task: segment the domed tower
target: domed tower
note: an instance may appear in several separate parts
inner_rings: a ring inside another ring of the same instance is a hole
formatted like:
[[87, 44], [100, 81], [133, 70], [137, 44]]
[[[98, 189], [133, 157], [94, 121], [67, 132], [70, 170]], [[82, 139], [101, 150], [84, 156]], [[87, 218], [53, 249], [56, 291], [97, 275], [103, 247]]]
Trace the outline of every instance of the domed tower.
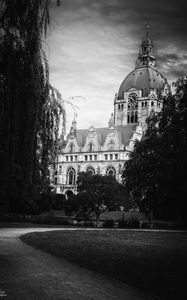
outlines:
[[150, 38], [150, 27], [148, 24], [146, 27], [146, 33], [145, 37], [142, 41], [140, 48], [139, 54], [135, 64], [135, 69], [127, 75], [121, 84], [119, 91], [115, 96], [114, 103], [114, 114], [115, 126], [117, 126], [140, 123], [140, 124], [144, 125], [146, 119], [152, 111], [161, 111], [162, 105], [163, 97], [169, 93], [170, 89], [166, 79], [164, 78], [158, 70], [153, 49], [153, 44]]

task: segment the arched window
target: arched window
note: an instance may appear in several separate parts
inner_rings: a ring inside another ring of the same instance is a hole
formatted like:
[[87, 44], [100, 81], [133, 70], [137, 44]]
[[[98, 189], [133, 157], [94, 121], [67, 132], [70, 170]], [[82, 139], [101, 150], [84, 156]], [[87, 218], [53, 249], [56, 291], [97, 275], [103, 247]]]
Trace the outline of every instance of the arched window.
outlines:
[[144, 107], [144, 102], [141, 103], [142, 107]]
[[134, 112], [132, 110], [131, 115], [131, 123], [134, 123]]
[[88, 172], [92, 175], [96, 174], [95, 173], [95, 169], [91, 166], [88, 166], [86, 170]]
[[68, 169], [67, 174], [67, 184], [71, 185], [75, 184], [76, 174], [75, 169], [71, 167], [71, 168]]
[[137, 111], [135, 113], [135, 120], [134, 120], [136, 124], [138, 120]]
[[127, 117], [127, 123], [130, 123], [130, 114], [128, 112]]
[[110, 167], [107, 167], [106, 171], [106, 175], [111, 176], [115, 178], [116, 176], [116, 171], [114, 167], [112, 166], [108, 166]]
[[151, 105], [152, 106], [154, 106], [154, 102], [152, 100]]
[[145, 107], [147, 107], [147, 100], [145, 103]]

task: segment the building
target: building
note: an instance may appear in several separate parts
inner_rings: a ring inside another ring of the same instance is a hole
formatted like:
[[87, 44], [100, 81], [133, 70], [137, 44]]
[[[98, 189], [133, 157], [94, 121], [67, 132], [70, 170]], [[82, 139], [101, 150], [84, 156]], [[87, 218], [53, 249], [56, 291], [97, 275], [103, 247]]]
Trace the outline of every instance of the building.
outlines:
[[139, 54], [135, 64], [135, 68], [128, 74], [121, 84], [118, 92], [115, 96], [114, 103], [114, 111], [109, 119], [108, 126], [103, 128], [96, 128], [92, 126], [88, 129], [79, 130], [74, 119], [64, 147], [60, 147], [55, 178], [56, 192], [65, 194], [70, 191], [76, 194], [76, 180], [78, 172], [88, 171], [93, 174], [112, 175], [120, 182], [121, 178], [121, 171], [129, 156], [129, 152], [133, 150], [133, 145], [136, 140], [141, 140], [143, 133], [146, 128], [146, 118], [154, 111], [159, 112], [162, 107], [163, 97], [169, 93], [170, 88], [166, 80], [157, 69], [157, 65], [153, 49], [153, 44], [150, 38], [150, 32], [149, 25], [147, 25], [145, 37], [141, 44]]

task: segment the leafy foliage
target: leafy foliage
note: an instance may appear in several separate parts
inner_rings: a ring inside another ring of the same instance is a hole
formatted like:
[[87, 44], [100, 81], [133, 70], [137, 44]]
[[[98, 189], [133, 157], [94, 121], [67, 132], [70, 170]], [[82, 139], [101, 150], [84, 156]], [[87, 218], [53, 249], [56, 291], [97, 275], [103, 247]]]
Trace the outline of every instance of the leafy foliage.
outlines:
[[147, 121], [147, 131], [142, 141], [136, 143], [133, 151], [130, 156], [130, 158], [127, 162], [122, 176], [127, 190], [137, 202], [142, 210], [148, 212], [153, 211], [158, 217], [165, 218], [184, 218], [186, 190], [186, 180], [187, 160], [186, 156], [187, 144], [187, 127], [186, 123], [187, 105], [187, 88], [186, 79], [180, 80], [176, 83], [177, 88], [176, 94], [165, 99], [162, 111], [158, 114], [153, 114]]
[[49, 172], [47, 166], [50, 161], [54, 159], [56, 151], [56, 141], [60, 118], [60, 114], [64, 116], [64, 111], [60, 95], [55, 89], [50, 86], [47, 60], [42, 49], [42, 37], [46, 32], [49, 21], [49, 0], [34, 0], [22, 1], [14, 0], [10, 1], [6, 0], [0, 0], [0, 96], [1, 100], [0, 107], [0, 163], [1, 167], [0, 174], [0, 211], [8, 211], [18, 209], [22, 209], [26, 202], [32, 207], [33, 201], [49, 181]]
[[78, 176], [77, 183], [77, 187], [78, 195], [76, 196], [77, 210], [81, 211], [82, 216], [88, 216], [94, 213], [98, 221], [101, 212], [102, 214], [106, 209], [111, 210], [117, 210], [120, 206], [124, 206], [127, 210], [129, 206], [129, 200], [125, 192], [123, 185], [118, 183], [112, 176], [93, 175], [88, 172], [81, 172]]

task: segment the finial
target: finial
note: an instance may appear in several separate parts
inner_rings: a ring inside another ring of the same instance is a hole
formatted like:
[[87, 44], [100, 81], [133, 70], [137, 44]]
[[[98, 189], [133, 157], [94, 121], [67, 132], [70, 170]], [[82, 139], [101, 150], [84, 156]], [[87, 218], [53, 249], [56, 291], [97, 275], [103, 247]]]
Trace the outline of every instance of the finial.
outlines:
[[146, 28], [146, 39], [144, 40], [149, 40], [150, 38], [149, 34], [150, 36], [150, 25], [151, 24], [147, 23]]

